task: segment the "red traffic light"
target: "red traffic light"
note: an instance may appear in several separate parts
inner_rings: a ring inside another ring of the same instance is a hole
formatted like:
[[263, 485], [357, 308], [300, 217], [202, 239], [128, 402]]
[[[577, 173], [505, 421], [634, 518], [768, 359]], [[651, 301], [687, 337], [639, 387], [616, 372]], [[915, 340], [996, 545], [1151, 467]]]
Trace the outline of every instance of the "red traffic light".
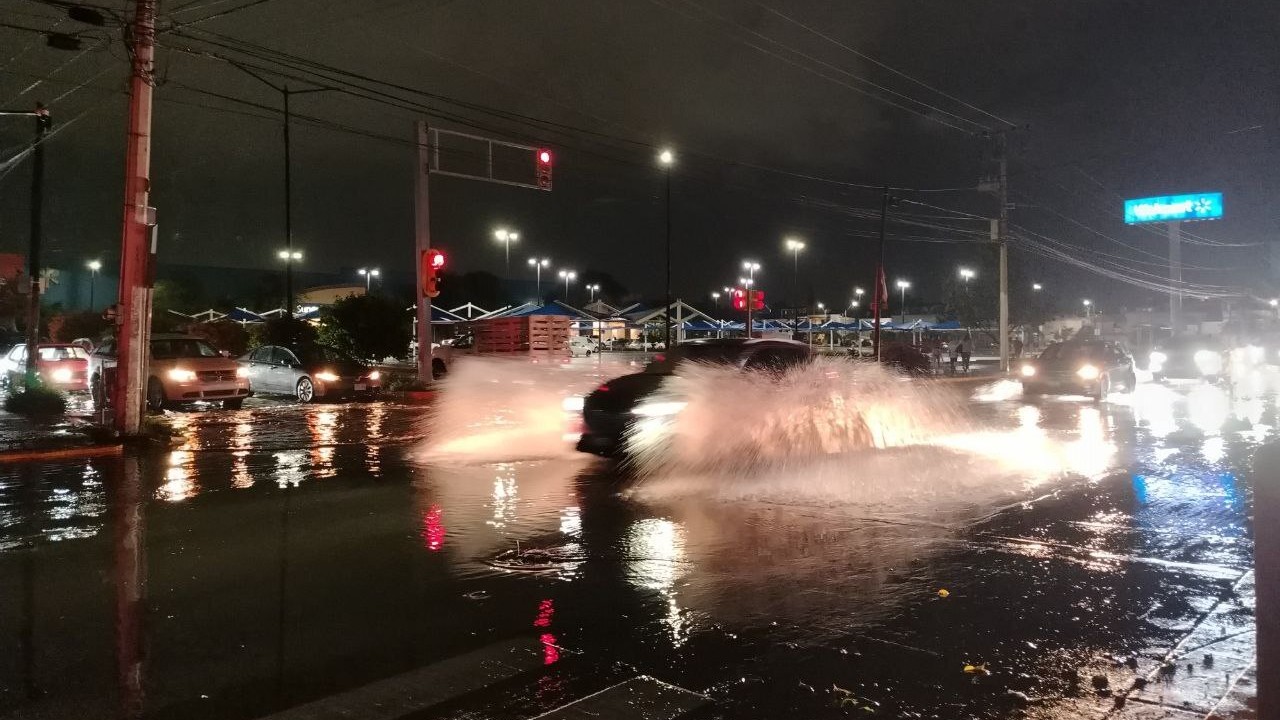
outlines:
[[733, 309], [741, 311], [746, 309], [746, 292], [741, 289], [734, 289], [732, 293], [732, 305]]
[[431, 249], [427, 251], [428, 265], [432, 270], [441, 270], [445, 265], [446, 259], [444, 254], [440, 250]]
[[548, 191], [552, 189], [552, 162], [553, 156], [550, 150], [546, 149], [539, 149], [535, 152], [536, 164], [535, 172], [536, 180], [536, 185], [539, 189]]
[[752, 310], [763, 310], [765, 305], [764, 298], [764, 292], [759, 290], [755, 291], [752, 291]]
[[550, 164], [552, 160], [552, 156], [551, 151], [544, 149], [538, 151], [538, 159], [539, 163], [546, 165]]

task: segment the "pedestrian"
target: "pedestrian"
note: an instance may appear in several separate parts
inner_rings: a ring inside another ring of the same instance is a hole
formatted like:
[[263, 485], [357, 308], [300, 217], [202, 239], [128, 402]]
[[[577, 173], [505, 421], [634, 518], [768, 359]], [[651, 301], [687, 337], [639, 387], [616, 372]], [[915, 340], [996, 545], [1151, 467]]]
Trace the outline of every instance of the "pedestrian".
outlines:
[[950, 374], [954, 376], [957, 371], [957, 362], [959, 355], [960, 349], [963, 345], [963, 341], [961, 341], [951, 348], [949, 357], [950, 361]]
[[940, 341], [934, 341], [931, 354], [935, 374], [942, 374], [943, 366], [942, 367], [943, 347], [943, 343]]
[[962, 341], [960, 350], [963, 364], [963, 369], [966, 374], [968, 374], [970, 369], [971, 349], [970, 344]]
[[1013, 354], [1014, 358], [1020, 358], [1024, 347], [1023, 341], [1019, 338], [1015, 336], [1012, 341]]

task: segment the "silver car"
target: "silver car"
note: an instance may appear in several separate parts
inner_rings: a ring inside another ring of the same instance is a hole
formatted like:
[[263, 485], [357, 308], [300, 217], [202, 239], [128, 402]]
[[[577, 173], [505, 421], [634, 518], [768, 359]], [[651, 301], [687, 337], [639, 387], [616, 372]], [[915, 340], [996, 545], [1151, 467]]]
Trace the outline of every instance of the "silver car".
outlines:
[[292, 396], [305, 403], [321, 398], [349, 396], [371, 396], [381, 391], [381, 376], [377, 370], [371, 370], [341, 351], [326, 346], [316, 345], [292, 348], [272, 345], [258, 347], [240, 359], [240, 366], [247, 374], [254, 393]]

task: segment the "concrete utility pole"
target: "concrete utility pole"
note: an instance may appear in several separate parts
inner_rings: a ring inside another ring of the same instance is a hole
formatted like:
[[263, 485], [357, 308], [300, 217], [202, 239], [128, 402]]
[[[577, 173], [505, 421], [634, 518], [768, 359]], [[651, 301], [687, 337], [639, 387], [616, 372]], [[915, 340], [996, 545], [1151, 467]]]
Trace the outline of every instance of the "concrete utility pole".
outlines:
[[431, 246], [430, 234], [429, 175], [431, 167], [429, 130], [426, 121], [419, 121], [417, 125], [418, 145], [418, 167], [415, 176], [415, 263], [417, 284], [415, 291], [417, 311], [416, 335], [417, 349], [416, 356], [418, 381], [425, 383], [432, 380], [432, 354], [431, 299], [426, 293], [426, 283], [424, 259]]
[[999, 216], [997, 232], [999, 275], [999, 327], [1000, 367], [1001, 371], [1006, 373], [1010, 370], [1009, 324], [1008, 239], [1009, 211], [1007, 161], [1007, 136], [1002, 131], [998, 136], [999, 170]]
[[873, 352], [878, 363], [881, 358], [881, 317], [884, 309], [881, 304], [883, 299], [887, 297], [887, 281], [885, 271], [885, 256], [887, 217], [888, 210], [892, 200], [889, 193], [889, 188], [887, 184], [883, 189], [879, 234], [878, 255], [874, 285], [872, 305], [872, 311], [874, 319], [873, 334]]
[[132, 62], [129, 127], [128, 131], [117, 340], [118, 354], [113, 396], [115, 428], [124, 435], [137, 435], [141, 427], [146, 385], [150, 320], [149, 294], [152, 282], [148, 268], [151, 252], [148, 243], [149, 226], [154, 224], [149, 202], [155, 22], [158, 0], [137, 0], [132, 31], [130, 51]]
[[1170, 298], [1170, 316], [1171, 334], [1176, 337], [1181, 329], [1182, 315], [1182, 294], [1181, 289], [1182, 277], [1181, 250], [1180, 246], [1181, 234], [1180, 229], [1181, 221], [1168, 222], [1169, 256], [1169, 273], [1171, 289]]

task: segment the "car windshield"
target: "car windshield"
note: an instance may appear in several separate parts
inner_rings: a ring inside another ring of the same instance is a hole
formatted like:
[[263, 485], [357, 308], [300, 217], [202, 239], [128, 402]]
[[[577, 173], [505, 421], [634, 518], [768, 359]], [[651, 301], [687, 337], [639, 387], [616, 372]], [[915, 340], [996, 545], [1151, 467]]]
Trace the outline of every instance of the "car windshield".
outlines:
[[88, 359], [88, 354], [84, 349], [78, 346], [54, 346], [50, 347], [38, 347], [39, 359], [43, 361], [53, 361], [83, 359]]
[[1061, 343], [1048, 347], [1040, 356], [1040, 361], [1067, 363], [1085, 360], [1097, 359], [1103, 357], [1106, 351], [1106, 346], [1096, 343]]
[[197, 358], [207, 358], [218, 357], [218, 352], [211, 346], [202, 340], [191, 338], [180, 338], [176, 339], [152, 339], [151, 348], [152, 357], [156, 359]]

